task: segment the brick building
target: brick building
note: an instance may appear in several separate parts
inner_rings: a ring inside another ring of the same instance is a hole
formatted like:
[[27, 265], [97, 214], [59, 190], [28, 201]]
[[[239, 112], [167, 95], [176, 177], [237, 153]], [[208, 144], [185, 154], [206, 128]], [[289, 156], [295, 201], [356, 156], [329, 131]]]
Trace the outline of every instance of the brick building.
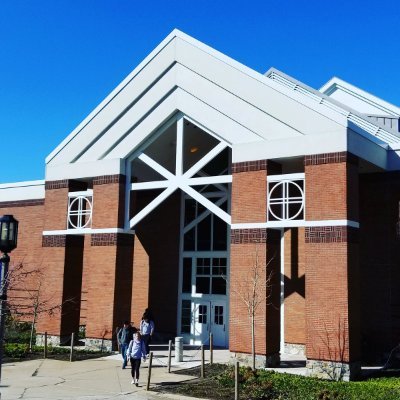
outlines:
[[399, 123], [400, 109], [335, 77], [317, 91], [272, 68], [264, 76], [178, 31], [174, 31], [46, 158], [45, 180], [0, 185], [0, 214], [13, 214], [20, 222], [19, 246], [13, 253], [13, 261], [44, 270], [43, 295], [62, 308], [53, 316], [41, 315], [37, 328], [39, 342], [45, 331], [56, 344], [85, 326], [86, 344], [96, 346], [101, 341], [111, 348], [115, 330], [127, 318], [137, 324], [145, 307], [152, 308], [160, 338], [182, 335], [188, 343], [205, 343], [211, 331], [216, 345], [229, 348], [234, 354], [248, 354], [251, 350], [249, 319], [241, 295], [256, 265], [260, 266], [263, 301], [256, 312], [256, 348], [258, 364], [276, 364], [282, 351], [305, 352], [310, 374], [329, 373], [338, 368], [348, 377], [357, 374], [361, 361], [377, 359], [398, 343], [400, 328], [400, 293], [396, 285], [399, 272], [399, 247], [396, 234], [400, 196]]

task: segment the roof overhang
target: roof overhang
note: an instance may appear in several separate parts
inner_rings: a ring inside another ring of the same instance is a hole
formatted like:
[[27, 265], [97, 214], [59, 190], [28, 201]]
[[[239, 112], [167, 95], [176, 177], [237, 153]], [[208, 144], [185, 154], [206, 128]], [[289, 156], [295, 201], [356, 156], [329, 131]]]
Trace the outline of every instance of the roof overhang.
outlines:
[[239, 149], [248, 149], [237, 158], [247, 157], [248, 160], [260, 158], [276, 158], [284, 149], [289, 154], [293, 151], [292, 147], [302, 150], [303, 154], [311, 154], [322, 146], [329, 153], [347, 143], [349, 123], [348, 112], [338, 112], [338, 105], [328, 107], [315, 100], [315, 93], [311, 96], [291, 89], [239, 63], [181, 32], [176, 29], [153, 50], [81, 124], [46, 158], [46, 180], [86, 177], [104, 174], [124, 173], [124, 161], [131, 155], [171, 118], [178, 113], [184, 114], [197, 124], [204, 127], [215, 136], [234, 148], [234, 158]]

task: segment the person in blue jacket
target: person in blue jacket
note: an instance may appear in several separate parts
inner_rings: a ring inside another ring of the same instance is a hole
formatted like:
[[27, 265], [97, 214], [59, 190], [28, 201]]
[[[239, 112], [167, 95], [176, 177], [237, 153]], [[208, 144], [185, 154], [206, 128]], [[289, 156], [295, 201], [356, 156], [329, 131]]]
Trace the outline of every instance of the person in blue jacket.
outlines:
[[146, 353], [145, 344], [139, 331], [134, 334], [133, 338], [130, 342], [127, 351], [127, 358], [129, 358], [131, 365], [131, 371], [132, 379], [131, 384], [136, 384], [134, 385], [139, 386], [139, 371], [142, 357], [145, 362], [146, 358]]
[[131, 321], [124, 321], [123, 327], [119, 330], [117, 334], [118, 346], [122, 356], [123, 360], [122, 370], [123, 369], [125, 369], [128, 360], [126, 356], [128, 346], [133, 337], [134, 333], [138, 330], [132, 326], [130, 322]]

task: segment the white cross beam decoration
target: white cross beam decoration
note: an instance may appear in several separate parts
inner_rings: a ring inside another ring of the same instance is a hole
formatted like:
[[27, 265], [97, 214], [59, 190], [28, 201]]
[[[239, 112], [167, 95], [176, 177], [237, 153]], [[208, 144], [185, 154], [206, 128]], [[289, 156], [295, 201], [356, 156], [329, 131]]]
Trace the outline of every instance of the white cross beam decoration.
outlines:
[[[183, 141], [184, 119], [181, 115], [177, 121], [177, 129], [176, 152], [175, 174], [170, 172], [153, 159], [142, 152], [135, 156], [137, 158], [161, 175], [166, 180], [135, 183], [130, 184], [129, 191], [156, 189], [161, 189], [166, 188], [161, 193], [129, 221], [129, 229], [131, 229], [136, 225], [167, 198], [178, 189], [180, 189], [217, 216], [230, 225], [231, 223], [231, 216], [219, 207], [219, 203], [215, 204], [191, 187], [199, 185], [232, 183], [232, 175], [226, 175], [193, 177], [206, 165], [228, 146], [226, 143], [221, 142], [216, 146], [184, 173], [183, 172]], [[126, 211], [129, 213], [129, 206]]]

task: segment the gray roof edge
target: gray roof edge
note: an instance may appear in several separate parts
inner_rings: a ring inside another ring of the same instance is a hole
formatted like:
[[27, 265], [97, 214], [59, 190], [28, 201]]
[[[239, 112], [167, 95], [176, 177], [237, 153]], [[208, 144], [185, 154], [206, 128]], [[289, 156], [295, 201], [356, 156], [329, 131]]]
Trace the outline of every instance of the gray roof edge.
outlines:
[[377, 121], [372, 120], [367, 116], [340, 102], [330, 97], [294, 78], [273, 67], [271, 67], [265, 74], [266, 77], [272, 80], [274, 79], [270, 76], [275, 74], [280, 76], [288, 80], [294, 84], [299, 86], [317, 96], [329, 102], [334, 105], [343, 109], [361, 118], [367, 122], [372, 124], [388, 132], [393, 135], [398, 137], [400, 142], [400, 133], [393, 129], [389, 128], [383, 124]]

